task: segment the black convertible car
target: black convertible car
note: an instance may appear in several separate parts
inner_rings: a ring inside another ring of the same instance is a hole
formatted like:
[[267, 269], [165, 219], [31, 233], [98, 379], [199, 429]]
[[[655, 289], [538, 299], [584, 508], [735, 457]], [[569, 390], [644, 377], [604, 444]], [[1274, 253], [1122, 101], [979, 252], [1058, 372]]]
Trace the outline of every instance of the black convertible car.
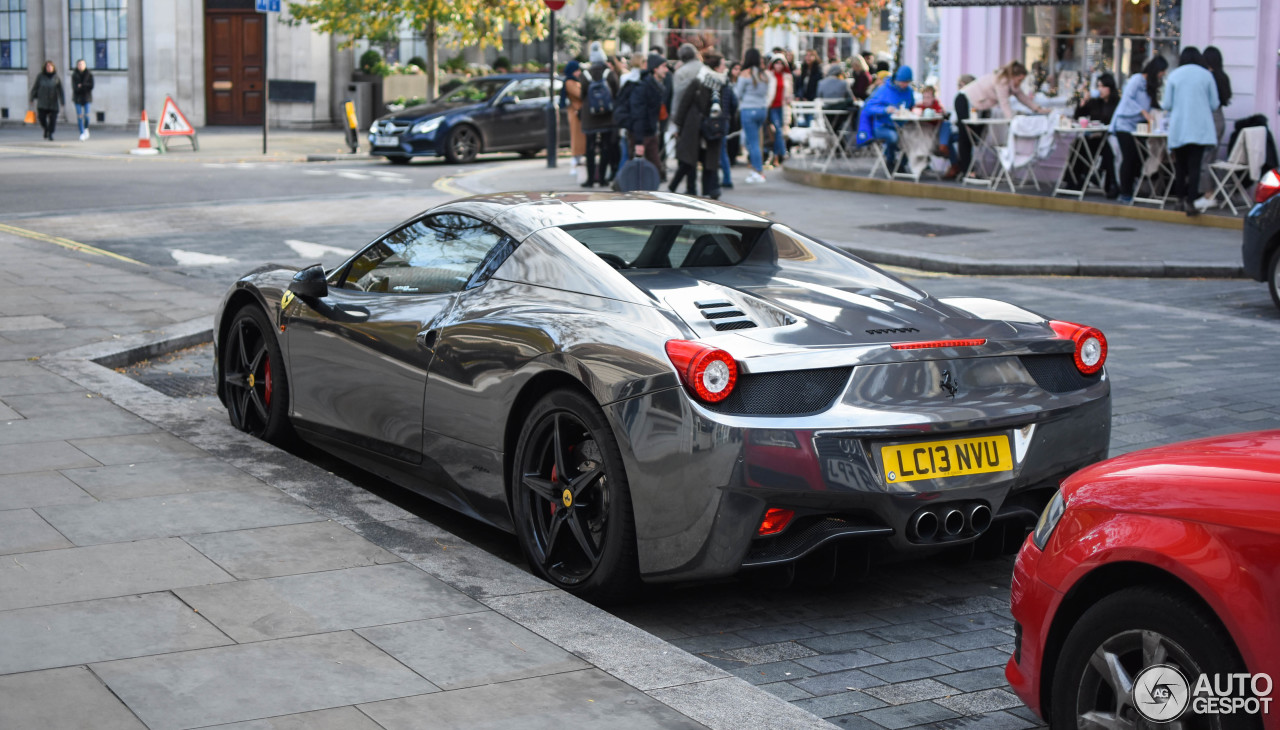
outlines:
[[672, 194], [512, 193], [458, 200], [425, 212], [385, 233], [333, 270], [272, 268], [247, 275], [230, 287], [215, 329], [219, 391], [234, 426], [273, 441], [296, 433], [354, 463], [517, 535], [535, 572], [560, 587], [594, 599], [616, 600], [644, 581], [713, 577], [766, 566], [821, 576], [865, 559], [871, 549], [923, 554], [945, 547], [1016, 547], [1063, 476], [1107, 454], [1111, 417], [1105, 337], [1093, 327], [1050, 320], [1010, 304], [982, 298], [938, 299], [782, 224], [727, 205]]
[[[531, 157], [546, 147], [546, 111], [550, 94], [559, 94], [560, 81], [553, 86], [546, 75], [513, 74], [483, 77], [466, 82], [435, 101], [382, 117], [369, 128], [370, 155], [386, 157], [392, 163], [404, 164], [419, 156], [442, 156], [452, 163], [469, 162], [482, 152], [515, 151]], [[564, 111], [560, 111], [559, 134], [561, 147], [568, 143], [568, 127]]]

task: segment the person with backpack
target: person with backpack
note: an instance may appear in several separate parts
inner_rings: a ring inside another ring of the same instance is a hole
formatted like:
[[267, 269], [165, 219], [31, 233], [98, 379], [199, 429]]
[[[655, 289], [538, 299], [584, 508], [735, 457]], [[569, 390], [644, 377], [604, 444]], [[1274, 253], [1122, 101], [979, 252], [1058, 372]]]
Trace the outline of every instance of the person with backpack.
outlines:
[[718, 66], [722, 59], [718, 56], [710, 56], [686, 89], [673, 119], [679, 131], [676, 149], [678, 167], [669, 189], [674, 192], [682, 179], [688, 175], [687, 195], [696, 195], [696, 179], [698, 163], [703, 163], [702, 183], [704, 195], [717, 200], [720, 194], [719, 168], [721, 146], [728, 131], [729, 119], [721, 93], [727, 80], [724, 75], [712, 71], [711, 67]]
[[617, 170], [616, 140], [614, 130], [614, 101], [619, 89], [617, 76], [609, 69], [607, 57], [599, 41], [593, 41], [590, 47], [589, 59], [592, 64], [582, 76], [586, 86], [581, 111], [581, 126], [586, 139], [586, 157], [587, 177], [581, 186], [589, 188], [597, 184], [605, 186], [611, 182]]
[[633, 145], [629, 134], [629, 100], [632, 93], [641, 79], [641, 73], [645, 64], [645, 55], [640, 53], [634, 53], [629, 60], [619, 57], [619, 65], [624, 71], [620, 76], [618, 95], [615, 99], [614, 114], [614, 122], [617, 128], [620, 142], [619, 169], [632, 157], [631, 149]]

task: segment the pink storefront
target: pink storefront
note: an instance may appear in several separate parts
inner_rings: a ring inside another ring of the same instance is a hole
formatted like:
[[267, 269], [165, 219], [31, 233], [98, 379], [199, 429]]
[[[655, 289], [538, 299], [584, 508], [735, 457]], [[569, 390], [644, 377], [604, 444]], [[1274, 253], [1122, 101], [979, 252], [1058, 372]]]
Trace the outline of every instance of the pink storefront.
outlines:
[[1036, 90], [1066, 103], [1101, 72], [1113, 72], [1122, 82], [1156, 52], [1175, 63], [1182, 45], [1219, 47], [1235, 94], [1225, 111], [1228, 121], [1264, 113], [1273, 131], [1280, 132], [1278, 74], [1280, 46], [1280, 0], [1062, 0], [1052, 3], [1011, 0], [900, 0], [902, 21], [901, 60], [916, 67], [916, 79], [937, 85], [948, 107], [962, 74], [981, 75], [1012, 59], [1022, 60], [1031, 71]]

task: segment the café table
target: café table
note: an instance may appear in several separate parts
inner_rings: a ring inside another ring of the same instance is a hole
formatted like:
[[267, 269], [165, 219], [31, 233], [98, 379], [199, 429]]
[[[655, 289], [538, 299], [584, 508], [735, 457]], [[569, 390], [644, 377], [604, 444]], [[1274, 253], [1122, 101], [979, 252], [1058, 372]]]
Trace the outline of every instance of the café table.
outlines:
[[[999, 147], [1005, 143], [1011, 120], [1004, 118], [970, 118], [961, 125], [971, 142], [973, 154], [968, 167], [964, 172], [963, 183], [990, 187], [993, 183], [992, 168], [988, 166], [987, 160], [988, 154], [996, 166], [998, 164]], [[1003, 135], [994, 134], [996, 130], [1005, 130]], [[976, 175], [980, 171], [981, 176]]]
[[[941, 115], [925, 116], [909, 113], [892, 114], [892, 120], [899, 134], [899, 146], [900, 158], [896, 169], [892, 171], [892, 177], [907, 179], [918, 182], [924, 173], [930, 171], [929, 164], [934, 150], [937, 146], [939, 130], [946, 117]], [[904, 158], [908, 169], [902, 172], [902, 163]]]
[[[1095, 126], [1081, 127], [1073, 124], [1069, 127], [1060, 127], [1054, 131], [1058, 140], [1069, 140], [1067, 160], [1057, 180], [1052, 196], [1072, 196], [1081, 199], [1092, 189], [1105, 194], [1105, 176], [1102, 167], [1101, 144], [1106, 144], [1107, 127], [1103, 126]], [[1074, 181], [1080, 184], [1080, 189], [1065, 186], [1069, 177], [1074, 177], [1073, 173], [1078, 163], [1087, 171], [1083, 181]]]
[[[1176, 173], [1169, 153], [1167, 132], [1155, 131], [1140, 132], [1136, 130], [1132, 135], [1137, 143], [1135, 147], [1138, 153], [1139, 173], [1133, 196], [1133, 203], [1144, 203], [1164, 207], [1168, 201]], [[1149, 196], [1142, 196], [1144, 185], [1149, 192]]]

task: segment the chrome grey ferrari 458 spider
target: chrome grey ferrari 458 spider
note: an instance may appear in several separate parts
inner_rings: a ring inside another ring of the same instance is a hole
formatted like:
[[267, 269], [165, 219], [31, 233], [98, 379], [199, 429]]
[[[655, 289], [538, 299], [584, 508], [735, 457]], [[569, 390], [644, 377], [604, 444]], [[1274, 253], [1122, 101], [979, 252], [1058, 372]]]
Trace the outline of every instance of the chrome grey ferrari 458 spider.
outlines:
[[398, 225], [334, 269], [261, 269], [235, 282], [223, 302], [216, 327], [218, 391], [236, 427], [272, 441], [295, 435], [454, 509], [515, 533], [535, 572], [557, 586], [595, 600], [620, 600], [642, 582], [716, 577], [766, 565], [821, 578], [862, 563], [871, 552], [926, 554], [941, 547], [1015, 548], [1062, 477], [1107, 455], [1111, 418], [1105, 337], [1093, 327], [1048, 319], [1005, 302], [979, 298], [936, 298], [787, 226], [721, 203], [664, 194], [514, 193], [462, 199], [439, 206]]

